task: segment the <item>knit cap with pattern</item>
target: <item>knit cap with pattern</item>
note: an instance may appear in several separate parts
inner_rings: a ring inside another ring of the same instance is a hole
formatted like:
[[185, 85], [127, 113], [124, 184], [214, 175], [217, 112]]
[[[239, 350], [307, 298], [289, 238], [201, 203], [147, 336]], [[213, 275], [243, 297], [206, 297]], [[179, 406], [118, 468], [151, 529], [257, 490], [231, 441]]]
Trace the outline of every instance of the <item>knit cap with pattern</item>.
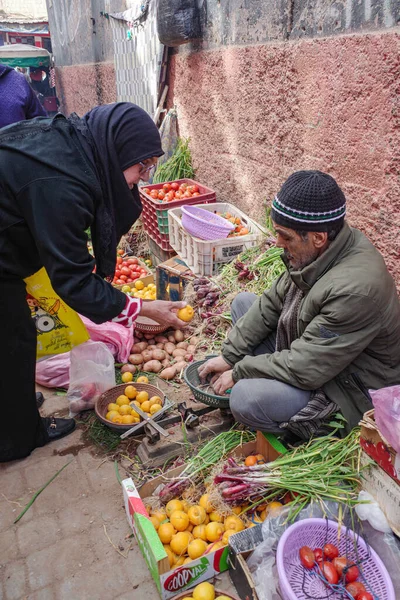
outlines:
[[346, 211], [346, 200], [342, 191], [334, 179], [329, 174], [314, 170], [312, 171], [299, 171], [294, 173], [286, 180], [281, 189], [273, 201], [271, 209], [271, 217], [275, 223], [288, 228], [303, 231], [328, 231], [333, 224], [343, 223]]

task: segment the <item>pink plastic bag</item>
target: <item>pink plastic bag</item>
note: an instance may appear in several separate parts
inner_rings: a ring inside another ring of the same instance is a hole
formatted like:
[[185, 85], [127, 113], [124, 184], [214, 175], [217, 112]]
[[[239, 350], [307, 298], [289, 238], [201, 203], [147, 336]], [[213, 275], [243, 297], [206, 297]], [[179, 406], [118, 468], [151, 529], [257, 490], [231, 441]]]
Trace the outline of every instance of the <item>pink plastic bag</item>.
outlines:
[[400, 453], [400, 385], [385, 388], [375, 391], [370, 390], [370, 394], [375, 408], [375, 421], [380, 431], [397, 453]]
[[[119, 324], [112, 322], [108, 322], [101, 324], [96, 324], [81, 315], [81, 318], [89, 334], [92, 341], [99, 341], [105, 343], [118, 362], [124, 363], [128, 361], [133, 341], [133, 335], [134, 327], [127, 328]], [[45, 387], [63, 387], [68, 388], [69, 384], [70, 356], [70, 351], [66, 353], [50, 357], [37, 362], [36, 367], [36, 383]]]

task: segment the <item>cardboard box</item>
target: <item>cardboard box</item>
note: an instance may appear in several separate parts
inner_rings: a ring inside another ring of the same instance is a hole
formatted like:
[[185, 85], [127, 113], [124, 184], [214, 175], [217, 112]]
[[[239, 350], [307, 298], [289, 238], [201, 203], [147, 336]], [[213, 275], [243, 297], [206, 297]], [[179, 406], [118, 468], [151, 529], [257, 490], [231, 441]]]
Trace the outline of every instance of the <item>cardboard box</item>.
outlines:
[[[139, 546], [162, 599], [167, 600], [181, 592], [203, 581], [210, 579], [229, 568], [228, 557], [230, 548], [227, 546], [175, 569], [170, 569], [167, 555], [155, 529], [149, 518], [143, 500], [152, 495], [156, 488], [162, 483], [177, 476], [183, 470], [184, 465], [167, 472], [162, 476], [153, 479], [142, 486], [138, 492], [131, 478], [123, 480], [122, 485], [126, 512], [129, 523], [134, 533]], [[274, 460], [281, 452], [287, 450], [269, 434], [264, 435], [258, 432], [256, 441], [244, 445], [233, 451], [232, 455], [243, 457], [253, 452], [262, 453], [268, 461]]]
[[243, 600], [258, 600], [258, 596], [255, 587], [252, 575], [247, 565], [246, 559], [257, 546], [263, 542], [262, 531], [262, 525], [257, 525], [254, 527], [241, 532], [230, 538], [229, 543], [229, 552], [228, 559], [230, 570], [229, 574], [239, 596]]
[[158, 265], [156, 269], [156, 276], [157, 298], [161, 300], [178, 301], [183, 299], [184, 289], [186, 285], [194, 276], [193, 274], [184, 262], [178, 255]]
[[[147, 271], [148, 275], [141, 277], [137, 279], [133, 282], [124, 284], [125, 285], [127, 285], [132, 288], [134, 287], [135, 282], [141, 280], [144, 284], [145, 288], [149, 283], [154, 283], [154, 277], [148, 267], [144, 262], [139, 259], [138, 260], [138, 264], [142, 267]], [[119, 285], [114, 285], [112, 286], [120, 290], [125, 286]], [[130, 256], [126, 256], [123, 260], [130, 258], [134, 258], [136, 257]]]
[[[379, 504], [385, 515], [391, 527], [396, 534], [400, 536], [400, 482], [399, 475], [395, 468], [396, 452], [390, 445], [378, 429], [374, 419], [374, 409], [365, 413], [361, 422], [360, 444], [363, 449], [361, 457], [361, 465], [364, 466], [370, 463], [369, 467], [363, 470], [363, 479], [362, 488], [366, 491], [370, 493]], [[374, 460], [372, 465], [370, 459]]]

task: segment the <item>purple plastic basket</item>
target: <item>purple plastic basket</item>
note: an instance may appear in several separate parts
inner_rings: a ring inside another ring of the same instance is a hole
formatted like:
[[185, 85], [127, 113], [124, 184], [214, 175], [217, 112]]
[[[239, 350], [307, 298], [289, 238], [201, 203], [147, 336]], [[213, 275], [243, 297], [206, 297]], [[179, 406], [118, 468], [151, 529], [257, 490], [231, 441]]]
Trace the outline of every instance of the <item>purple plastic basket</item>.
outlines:
[[216, 240], [226, 238], [228, 237], [229, 233], [235, 229], [235, 225], [223, 218], [210, 211], [196, 207], [196, 206], [185, 205], [181, 207], [182, 215], [182, 225], [185, 230], [193, 236], [203, 240]]
[[[366, 542], [352, 531], [342, 525], [340, 537], [338, 540], [338, 524], [329, 520], [318, 518], [300, 520], [288, 528], [279, 541], [277, 551], [277, 567], [281, 594], [284, 600], [310, 600], [310, 598], [329, 598], [329, 600], [343, 600], [351, 597], [342, 592], [332, 592], [317, 575], [316, 569], [308, 570], [301, 565], [299, 557], [299, 551], [302, 546], [308, 546], [312, 548], [321, 548], [327, 543], [331, 543], [337, 546], [339, 550], [339, 555], [345, 555], [351, 560], [361, 560], [359, 580], [374, 597], [380, 600], [396, 600], [392, 581], [382, 561], [373, 549], [367, 546]], [[357, 552], [353, 544], [357, 543]]]

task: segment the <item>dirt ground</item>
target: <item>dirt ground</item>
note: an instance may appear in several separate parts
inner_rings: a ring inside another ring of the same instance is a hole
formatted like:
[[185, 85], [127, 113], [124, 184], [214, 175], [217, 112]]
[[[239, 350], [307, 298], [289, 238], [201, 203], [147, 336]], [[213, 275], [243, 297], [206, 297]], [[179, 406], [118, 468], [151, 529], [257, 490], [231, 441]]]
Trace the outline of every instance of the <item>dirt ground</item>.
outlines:
[[[121, 488], [116, 477], [113, 460], [85, 439], [83, 426], [79, 425], [71, 435], [36, 450], [26, 459], [0, 465], [0, 600], [157, 600], [159, 595], [127, 522]], [[46, 400], [41, 410], [42, 415], [66, 416], [67, 400], [50, 390], [43, 390]], [[17, 524], [12, 523], [34, 494], [62, 467], [70, 463], [45, 489]], [[234, 594], [234, 589], [226, 572], [217, 581], [219, 588]], [[175, 399], [186, 397], [179, 387], [175, 392]]]

